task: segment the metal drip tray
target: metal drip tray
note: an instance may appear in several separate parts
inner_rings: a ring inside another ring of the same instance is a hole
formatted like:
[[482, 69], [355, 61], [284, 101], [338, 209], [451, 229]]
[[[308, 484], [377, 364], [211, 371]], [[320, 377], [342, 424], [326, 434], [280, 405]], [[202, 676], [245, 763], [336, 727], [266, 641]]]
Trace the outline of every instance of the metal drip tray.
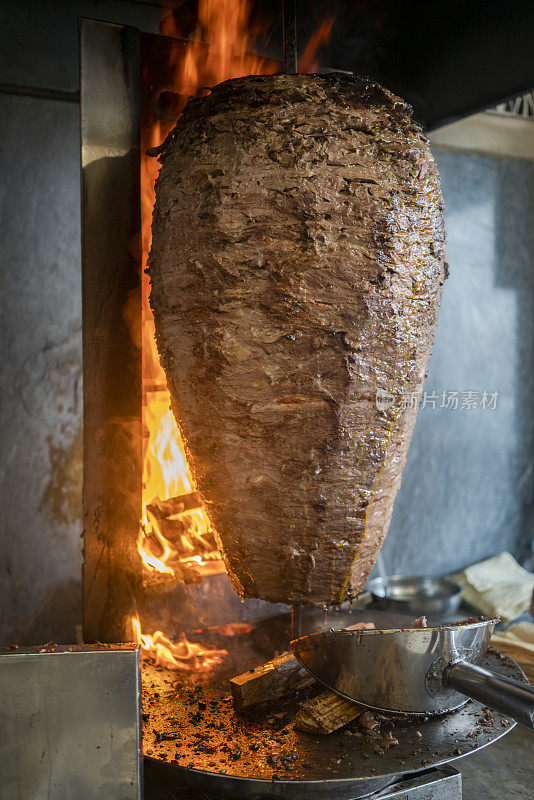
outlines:
[[[215, 671], [206, 675], [175, 673], [143, 664], [144, 748], [146, 775], [155, 775], [173, 791], [186, 784], [201, 792], [227, 800], [246, 800], [271, 798], [279, 800], [352, 800], [369, 795], [380, 797], [412, 797], [398, 793], [400, 779], [418, 777], [494, 742], [513, 727], [514, 723], [500, 714], [486, 711], [479, 703], [470, 702], [455, 712], [426, 719], [391, 716], [382, 723], [384, 735], [390, 732], [400, 744], [377, 752], [365, 735], [358, 734], [357, 722], [338, 732], [323, 737], [299, 732], [293, 725], [300, 698], [291, 698], [247, 714], [234, 714], [227, 678], [266, 660], [259, 645], [282, 650], [288, 639], [287, 623], [280, 619], [258, 626], [253, 633], [244, 637], [229, 638], [223, 643], [229, 652], [224, 664]], [[522, 680], [521, 670], [509, 659], [494, 651], [487, 654], [487, 667], [510, 677]], [[351, 614], [351, 623], [372, 617], [380, 628], [380, 613], [367, 611]], [[281, 754], [278, 763], [273, 762], [273, 754]], [[348, 622], [342, 616], [338, 622], [345, 626]], [[325, 622], [319, 619], [314, 622], [321, 627]]]

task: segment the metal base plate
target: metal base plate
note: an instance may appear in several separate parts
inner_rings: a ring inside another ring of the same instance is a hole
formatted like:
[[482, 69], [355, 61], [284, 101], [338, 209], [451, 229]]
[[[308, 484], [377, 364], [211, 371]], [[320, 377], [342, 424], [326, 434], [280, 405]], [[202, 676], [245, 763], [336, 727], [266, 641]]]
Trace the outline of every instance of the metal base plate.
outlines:
[[[169, 784], [188, 784], [218, 797], [245, 800], [256, 797], [290, 800], [352, 800], [384, 789], [403, 775], [438, 766], [477, 750], [496, 740], [514, 726], [512, 722], [496, 713], [486, 714], [479, 703], [471, 702], [456, 712], [424, 721], [397, 717], [382, 725], [399, 740], [399, 745], [376, 753], [366, 736], [349, 736], [343, 731], [327, 736], [317, 737], [295, 731], [293, 725], [295, 709], [288, 708], [285, 717], [269, 724], [269, 711], [253, 716], [236, 716], [231, 709], [226, 681], [216, 686], [203, 684], [201, 694], [193, 686], [199, 686], [200, 678], [175, 674], [144, 665], [144, 710], [150, 710], [144, 738], [145, 756]], [[522, 673], [514, 662], [495, 653], [488, 653], [486, 667], [521, 681]], [[271, 756], [276, 751], [289, 753], [293, 767], [290, 773], [282, 766], [273, 767]], [[241, 753], [237, 759], [232, 756], [236, 746]], [[197, 700], [190, 703], [196, 690]], [[226, 702], [226, 714], [221, 710]]]
[[[367, 796], [367, 800], [462, 800], [462, 775], [452, 767], [445, 766], [429, 770], [400, 780], [393, 786]], [[145, 786], [146, 800], [165, 800], [169, 797], [168, 788], [158, 780], [158, 771], [153, 769], [150, 761], [145, 776]], [[172, 796], [179, 800], [218, 800], [213, 794], [209, 796], [193, 788], [186, 785], [178, 787], [175, 782], [172, 786]], [[361, 800], [355, 797], [351, 800]]]
[[449, 766], [445, 765], [401, 780], [393, 786], [370, 796], [370, 800], [462, 800], [462, 780], [461, 773]]
[[90, 800], [103, 797], [139, 800], [142, 796], [142, 762], [140, 756], [140, 705], [139, 648], [134, 645], [116, 645], [44, 646], [0, 653], [0, 799], [5, 800], [64, 800], [75, 797]]

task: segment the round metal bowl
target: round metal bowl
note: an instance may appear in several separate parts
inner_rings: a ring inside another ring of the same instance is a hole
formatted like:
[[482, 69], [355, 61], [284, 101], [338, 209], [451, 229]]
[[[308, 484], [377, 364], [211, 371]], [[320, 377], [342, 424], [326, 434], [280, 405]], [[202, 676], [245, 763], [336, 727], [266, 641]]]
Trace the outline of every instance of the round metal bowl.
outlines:
[[461, 599], [461, 588], [451, 581], [443, 578], [424, 576], [409, 576], [396, 575], [385, 578], [380, 577], [370, 581], [367, 587], [372, 595], [377, 607], [412, 613], [417, 615], [450, 614], [458, 610]]

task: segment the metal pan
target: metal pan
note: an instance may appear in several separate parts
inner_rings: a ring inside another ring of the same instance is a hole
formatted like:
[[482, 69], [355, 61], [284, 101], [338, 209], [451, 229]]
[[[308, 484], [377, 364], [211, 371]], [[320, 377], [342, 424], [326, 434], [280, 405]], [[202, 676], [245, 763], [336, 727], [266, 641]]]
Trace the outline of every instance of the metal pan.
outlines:
[[382, 711], [424, 715], [445, 713], [460, 708], [469, 696], [534, 730], [534, 689], [499, 676], [480, 665], [487, 651], [491, 635], [497, 620], [482, 619], [445, 626], [391, 630], [327, 630], [291, 641], [291, 648], [298, 659], [318, 681], [347, 699]]
[[[471, 754], [488, 745], [513, 728], [513, 722], [497, 713], [488, 715], [476, 701], [452, 713], [428, 718], [395, 715], [382, 722], [382, 734], [390, 733], [400, 744], [382, 751], [370, 741], [356, 722], [348, 726], [353, 736], [344, 729], [325, 736], [316, 736], [298, 731], [293, 725], [300, 700], [279, 701], [272, 707], [245, 714], [234, 714], [228, 697], [228, 677], [264, 661], [276, 650], [283, 650], [287, 645], [290, 626], [290, 615], [262, 621], [252, 634], [224, 638], [229, 660], [207, 674], [173, 672], [143, 663], [143, 691], [145, 770], [146, 779], [168, 786], [169, 797], [185, 797], [184, 783], [206, 793], [230, 800], [256, 800], [265, 798], [291, 800], [347, 800], [383, 790], [404, 775], [441, 767], [452, 760]], [[338, 628], [360, 621], [373, 622], [379, 628], [401, 628], [409, 625], [413, 618], [367, 609], [351, 613], [329, 611], [329, 621]], [[481, 664], [489, 669], [520, 681], [526, 679], [517, 664], [490, 648]], [[307, 608], [302, 610], [305, 633], [325, 626], [322, 610]], [[271, 748], [275, 754], [286, 750], [298, 756], [291, 771], [273, 765], [268, 758]], [[197, 715], [190, 695], [202, 685], [206, 708]], [[242, 749], [243, 756], [235, 761], [223, 746], [228, 741]], [[274, 724], [268, 718], [270, 713], [286, 709], [287, 717]], [[260, 743], [258, 751], [252, 743]], [[276, 771], [280, 779], [272, 779]]]
[[461, 600], [462, 590], [458, 585], [444, 578], [425, 576], [412, 576], [395, 575], [388, 577], [381, 577], [371, 580], [366, 586], [371, 593], [377, 608], [386, 609], [414, 615], [424, 614], [428, 616], [438, 615], [450, 621], [452, 615], [458, 610]]

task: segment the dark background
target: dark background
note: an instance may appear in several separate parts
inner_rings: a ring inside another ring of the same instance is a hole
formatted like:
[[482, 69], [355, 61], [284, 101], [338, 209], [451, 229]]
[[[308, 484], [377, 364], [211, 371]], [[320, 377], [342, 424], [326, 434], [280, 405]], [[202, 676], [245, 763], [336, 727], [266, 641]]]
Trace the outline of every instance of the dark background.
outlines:
[[[52, 2], [3, 0], [0, 33], [0, 196], [2, 312], [0, 316], [1, 365], [0, 370], [0, 642], [73, 641], [75, 624], [81, 621], [81, 503], [82, 407], [78, 62], [77, 17], [86, 16], [132, 25], [154, 33], [173, 6], [132, 0]], [[512, 137], [509, 157], [477, 156], [464, 153], [435, 152], [443, 179], [451, 277], [447, 281], [426, 391], [499, 391], [496, 410], [421, 409], [384, 554], [387, 571], [445, 573], [507, 548], [522, 560], [529, 556], [533, 530], [533, 343], [534, 161], [514, 158]], [[299, 3], [299, 39], [301, 51], [318, 21], [337, 14], [331, 44], [321, 52], [322, 65], [371, 73], [413, 101], [421, 118], [435, 122], [497, 101], [516, 75], [518, 91], [532, 85], [521, 72], [530, 67], [522, 45], [529, 32], [533, 4], [327, 2]], [[260, 49], [278, 57], [281, 51], [279, 16], [273, 3], [256, 3], [254, 20], [265, 28]], [[194, 4], [176, 2], [173, 10], [186, 36], [193, 30]], [[518, 55], [507, 74], [499, 60], [513, 42]], [[454, 25], [444, 10], [459, 12]]]

